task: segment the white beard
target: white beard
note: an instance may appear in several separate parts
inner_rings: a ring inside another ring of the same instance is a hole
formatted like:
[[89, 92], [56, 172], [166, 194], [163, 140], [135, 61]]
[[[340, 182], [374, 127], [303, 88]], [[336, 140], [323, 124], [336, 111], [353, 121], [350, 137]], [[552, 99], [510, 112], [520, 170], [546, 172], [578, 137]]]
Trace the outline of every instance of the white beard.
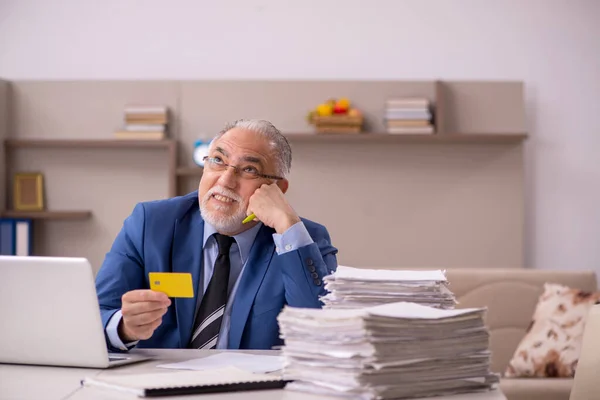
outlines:
[[[242, 222], [246, 215], [245, 209], [239, 196], [230, 190], [219, 186], [215, 186], [208, 191], [200, 203], [200, 209], [203, 219], [213, 226], [221, 233], [226, 234], [236, 232], [242, 230]], [[214, 202], [211, 205], [212, 210], [209, 210], [208, 203], [214, 194], [219, 194], [235, 200], [236, 209], [229, 216], [219, 212], [219, 211], [231, 208]]]

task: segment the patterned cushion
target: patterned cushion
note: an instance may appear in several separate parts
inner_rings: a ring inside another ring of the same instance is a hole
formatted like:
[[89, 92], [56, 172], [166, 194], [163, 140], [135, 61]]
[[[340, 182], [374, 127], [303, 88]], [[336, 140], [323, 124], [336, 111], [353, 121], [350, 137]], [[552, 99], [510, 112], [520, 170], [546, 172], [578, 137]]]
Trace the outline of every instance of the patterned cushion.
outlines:
[[505, 372], [505, 377], [573, 377], [577, 366], [585, 323], [586, 319], [591, 307], [596, 303], [600, 303], [600, 293], [585, 292], [557, 284], [546, 283], [542, 294], [539, 299], [530, 325], [525, 336], [517, 348]]

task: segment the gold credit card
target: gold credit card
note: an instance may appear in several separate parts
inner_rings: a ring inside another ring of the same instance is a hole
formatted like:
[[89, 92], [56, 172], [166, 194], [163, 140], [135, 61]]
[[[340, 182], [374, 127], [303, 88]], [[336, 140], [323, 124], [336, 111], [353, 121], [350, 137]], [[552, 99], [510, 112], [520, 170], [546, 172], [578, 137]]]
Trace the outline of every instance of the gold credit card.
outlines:
[[193, 298], [193, 286], [191, 273], [166, 273], [150, 272], [149, 275], [150, 289], [156, 291], [165, 293], [168, 297], [175, 298]]

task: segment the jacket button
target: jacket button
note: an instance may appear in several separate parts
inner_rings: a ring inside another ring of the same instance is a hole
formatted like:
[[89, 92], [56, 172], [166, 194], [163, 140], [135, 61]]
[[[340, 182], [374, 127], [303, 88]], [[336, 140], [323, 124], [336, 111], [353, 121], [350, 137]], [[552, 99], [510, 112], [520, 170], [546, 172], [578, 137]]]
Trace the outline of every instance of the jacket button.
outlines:
[[316, 279], [313, 281], [315, 285], [320, 286], [322, 282], [321, 281], [320, 279]]
[[312, 266], [310, 265], [314, 265], [314, 261], [310, 258], [309, 257], [306, 261], [307, 265]]
[[312, 271], [311, 276], [315, 279], [319, 278], [319, 277], [318, 273], [314, 272], [313, 273]]
[[316, 267], [314, 265], [310, 265], [308, 268], [308, 269], [310, 272], [314, 272], [316, 271]]

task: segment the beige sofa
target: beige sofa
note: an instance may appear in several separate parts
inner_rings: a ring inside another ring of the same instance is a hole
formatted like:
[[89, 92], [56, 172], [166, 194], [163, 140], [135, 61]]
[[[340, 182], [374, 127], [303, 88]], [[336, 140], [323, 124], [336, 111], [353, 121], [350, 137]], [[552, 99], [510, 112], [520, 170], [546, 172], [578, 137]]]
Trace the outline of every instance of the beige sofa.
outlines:
[[[564, 271], [521, 269], [448, 269], [446, 273], [450, 286], [460, 304], [456, 307], [462, 308], [487, 306], [488, 310], [486, 320], [491, 333], [492, 371], [503, 374], [520, 341], [524, 337], [545, 282], [553, 282], [588, 291], [597, 291], [596, 274], [592, 271]], [[530, 379], [520, 378], [501, 378], [501, 389], [509, 400], [569, 400], [573, 379], [547, 378]]]

